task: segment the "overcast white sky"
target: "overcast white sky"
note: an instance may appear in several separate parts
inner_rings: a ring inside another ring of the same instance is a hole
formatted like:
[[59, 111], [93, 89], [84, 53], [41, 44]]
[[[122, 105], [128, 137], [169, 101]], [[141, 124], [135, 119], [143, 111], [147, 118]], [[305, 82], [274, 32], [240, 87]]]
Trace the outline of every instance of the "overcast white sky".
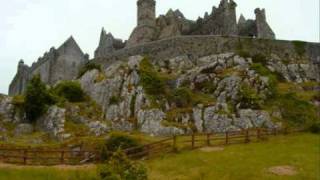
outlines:
[[[98, 44], [100, 32], [102, 27], [111, 32], [118, 38], [127, 39], [136, 23], [136, 0], [0, 0], [0, 89], [0, 93], [7, 93], [9, 84], [15, 74], [18, 61], [22, 58], [29, 65], [53, 46], [58, 47], [72, 34], [84, 52], [89, 53], [91, 58]], [[279, 39], [291, 40], [295, 39], [315, 42], [319, 42], [319, 0], [236, 0], [238, 5], [237, 12], [238, 18], [241, 12], [247, 18], [254, 18], [254, 9], [257, 7], [266, 8], [267, 19]], [[166, 13], [169, 8], [175, 9], [179, 8], [187, 18], [195, 20], [199, 16], [203, 16], [205, 11], [211, 11], [213, 5], [218, 6], [220, 0], [157, 0], [157, 15]]]

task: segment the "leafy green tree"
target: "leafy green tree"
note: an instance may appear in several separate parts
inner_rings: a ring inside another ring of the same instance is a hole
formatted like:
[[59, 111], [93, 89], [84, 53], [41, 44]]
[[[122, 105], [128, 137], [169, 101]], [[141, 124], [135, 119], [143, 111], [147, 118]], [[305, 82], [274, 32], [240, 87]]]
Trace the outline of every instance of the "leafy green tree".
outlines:
[[30, 81], [27, 87], [26, 93], [25, 96], [25, 107], [26, 117], [29, 122], [32, 123], [36, 122], [37, 119], [47, 111], [48, 106], [54, 104], [55, 102], [54, 98], [51, 96], [46, 86], [41, 80], [41, 79], [40, 75], [35, 75]]

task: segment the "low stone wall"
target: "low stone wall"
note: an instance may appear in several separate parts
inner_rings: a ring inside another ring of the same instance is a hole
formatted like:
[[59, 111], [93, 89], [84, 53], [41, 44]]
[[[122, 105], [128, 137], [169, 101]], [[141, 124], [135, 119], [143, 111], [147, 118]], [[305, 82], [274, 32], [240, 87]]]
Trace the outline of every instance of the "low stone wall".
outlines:
[[[180, 36], [176, 37], [152, 42], [151, 42], [119, 50], [103, 58], [94, 59], [93, 61], [107, 66], [115, 61], [124, 59], [127, 57], [135, 55], [146, 55], [155, 60], [164, 60], [183, 55], [187, 55], [193, 58], [214, 54], [230, 52], [237, 52], [244, 50], [252, 54], [265, 54], [267, 55], [274, 54], [289, 61], [296, 61], [297, 59], [304, 60], [308, 60], [314, 64], [320, 64], [320, 43], [299, 43], [299, 47], [291, 41], [276, 40], [260, 39], [240, 37], [212, 36]], [[301, 45], [303, 49], [303, 53], [301, 56]]]

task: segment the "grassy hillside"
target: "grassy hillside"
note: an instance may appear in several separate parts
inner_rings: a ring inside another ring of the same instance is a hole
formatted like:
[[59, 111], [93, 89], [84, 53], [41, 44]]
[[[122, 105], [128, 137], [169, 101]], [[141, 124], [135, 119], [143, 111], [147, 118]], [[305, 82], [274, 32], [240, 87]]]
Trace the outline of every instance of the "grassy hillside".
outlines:
[[[316, 180], [320, 175], [319, 169], [320, 167], [320, 136], [312, 134], [296, 134], [293, 135], [273, 137], [265, 142], [240, 145], [233, 145], [226, 147], [221, 151], [205, 152], [198, 150], [168, 155], [151, 160], [145, 162], [149, 169], [149, 176], [151, 180], [198, 180], [202, 179], [206, 180], [217, 179], [278, 179], [312, 179]], [[93, 166], [77, 169], [68, 167], [32, 167], [24, 168], [12, 166], [8, 166], [0, 165], [0, 179], [20, 180], [23, 176], [24, 180], [39, 180], [46, 179], [51, 180], [96, 179], [96, 168]], [[297, 174], [293, 176], [279, 176], [268, 172], [268, 168], [275, 166], [284, 166], [285, 164], [296, 168]]]
[[[253, 143], [254, 144], [228, 146], [223, 151], [209, 152], [203, 152], [199, 150], [188, 152], [184, 152], [177, 155], [170, 155], [149, 161], [148, 165], [150, 169], [150, 179], [158, 180], [173, 179], [185, 180], [202, 179], [208, 180], [215, 179], [237, 179], [304, 179], [316, 179], [320, 177], [320, 166], [319, 162], [320, 154], [320, 135], [304, 134], [300, 134], [298, 135], [294, 135], [274, 137], [267, 142]], [[294, 176], [290, 177], [274, 175], [268, 172], [268, 168], [275, 166], [283, 166], [287, 165], [296, 167], [298, 174]]]

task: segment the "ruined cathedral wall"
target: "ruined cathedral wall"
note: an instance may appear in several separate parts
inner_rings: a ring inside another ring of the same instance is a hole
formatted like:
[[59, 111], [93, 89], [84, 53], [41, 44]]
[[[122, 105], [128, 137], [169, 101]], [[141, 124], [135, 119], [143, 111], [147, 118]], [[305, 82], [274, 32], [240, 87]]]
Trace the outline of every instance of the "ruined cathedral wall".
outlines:
[[75, 79], [78, 75], [78, 72], [81, 67], [82, 66], [88, 61], [83, 55], [79, 53], [79, 50], [70, 46], [64, 46], [60, 48], [57, 51], [59, 55], [52, 64], [51, 73], [51, 80], [50, 84], [54, 85], [56, 83], [61, 80], [71, 80]]
[[39, 74], [41, 77], [41, 81], [49, 85], [55, 85], [58, 81], [63, 80], [72, 80], [77, 78], [79, 69], [86, 63], [88, 62], [88, 57], [85, 56], [81, 50], [74, 42], [70, 41], [64, 44], [57, 50], [53, 48], [36, 62], [30, 68], [25, 65], [23, 69], [19, 69], [14, 79], [10, 85], [9, 90], [9, 95], [14, 96], [12, 95], [22, 94], [26, 90], [27, 82], [35, 75]]
[[29, 77], [29, 67], [25, 65], [23, 65], [23, 66], [19, 68], [17, 73], [13, 80], [12, 81], [9, 87], [9, 91], [8, 93], [9, 95], [13, 95], [20, 94], [26, 90], [27, 84]]

